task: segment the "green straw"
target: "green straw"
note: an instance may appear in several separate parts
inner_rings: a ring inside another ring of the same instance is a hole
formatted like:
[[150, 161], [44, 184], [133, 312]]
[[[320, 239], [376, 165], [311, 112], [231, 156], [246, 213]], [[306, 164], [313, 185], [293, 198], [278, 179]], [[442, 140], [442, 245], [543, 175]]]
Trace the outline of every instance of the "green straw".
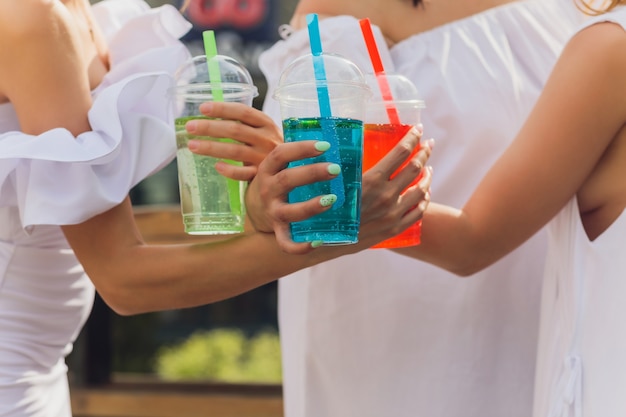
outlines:
[[[207, 30], [203, 32], [203, 39], [206, 58], [213, 101], [220, 102], [224, 102], [220, 68], [218, 60], [214, 58], [218, 55], [214, 30]], [[229, 199], [229, 203], [232, 211], [238, 213], [242, 213], [241, 207], [240, 188], [240, 182], [226, 177]]]
[[223, 91], [221, 87], [222, 80], [221, 79], [221, 74], [218, 61], [213, 58], [218, 55], [216, 43], [215, 34], [213, 30], [207, 30], [203, 32], [203, 39], [208, 68], [209, 78], [212, 88], [212, 93], [214, 101], [219, 102], [223, 102]]

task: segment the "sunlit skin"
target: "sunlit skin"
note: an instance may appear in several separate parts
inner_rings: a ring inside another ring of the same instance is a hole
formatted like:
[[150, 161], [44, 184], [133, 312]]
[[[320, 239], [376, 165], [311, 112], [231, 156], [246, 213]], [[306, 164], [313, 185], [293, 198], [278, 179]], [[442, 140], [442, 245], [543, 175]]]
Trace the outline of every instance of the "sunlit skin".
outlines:
[[423, 220], [422, 245], [397, 252], [433, 263], [462, 275], [469, 275], [496, 261], [522, 243], [554, 217], [571, 198], [577, 198], [581, 219], [588, 237], [592, 241], [602, 234], [622, 212], [626, 206], [626, 129], [626, 86], [621, 81], [626, 70], [626, 55], [613, 53], [626, 47], [626, 35], [620, 26], [606, 22], [594, 25], [575, 35], [566, 46], [545, 86], [537, 104], [511, 146], [490, 170], [466, 205], [460, 210], [435, 204], [430, 205]]
[[[258, 172], [249, 188], [264, 199], [259, 202], [260, 212], [250, 205], [251, 214], [277, 230], [277, 235], [251, 230], [234, 238], [211, 243], [158, 246], [145, 244], [134, 221], [132, 206], [128, 198], [115, 207], [81, 224], [62, 226], [65, 236], [102, 297], [117, 312], [124, 315], [201, 305], [233, 296], [269, 282], [291, 272], [343, 255], [360, 251], [398, 232], [398, 227], [406, 227], [420, 217], [428, 202], [426, 197], [430, 184], [430, 170], [424, 170], [424, 179], [410, 192], [400, 196], [400, 191], [426, 165], [431, 149], [425, 145], [407, 169], [404, 179], [393, 183], [385, 180], [384, 173], [396, 171], [421, 136], [416, 130], [396, 148], [395, 157], [381, 163], [377, 168], [383, 175], [372, 175], [364, 181], [364, 196], [378, 203], [365, 206], [359, 245], [313, 249], [309, 243], [295, 245], [286, 234], [286, 222], [305, 213], [312, 214], [327, 210], [316, 197], [299, 208], [283, 207], [288, 186], [303, 180], [299, 172], [286, 172], [281, 169], [294, 157], [308, 157], [320, 155], [313, 140], [296, 146], [283, 145], [279, 131], [270, 119], [259, 111], [235, 105], [222, 104], [203, 108], [207, 115], [227, 120], [196, 126], [197, 133], [231, 137], [244, 143], [239, 156]], [[0, 0], [0, 102], [12, 102], [24, 132], [35, 135], [62, 126], [76, 135], [90, 130], [87, 113], [92, 104], [91, 91], [99, 85], [109, 68], [108, 49], [101, 31], [93, 22], [91, 7], [87, 0]], [[325, 163], [310, 168], [306, 181], [319, 181], [332, 179]], [[283, 246], [295, 253], [309, 253], [305, 256], [285, 254]], [[407, 213], [406, 206], [418, 205], [417, 209]], [[375, 197], [383, 193], [390, 198], [385, 199]]]
[[[623, 210], [626, 203], [626, 182], [621, 180], [626, 172], [626, 146], [622, 127], [626, 119], [624, 83], [617, 83], [626, 68], [626, 57], [611, 52], [626, 47], [626, 37], [620, 27], [606, 22], [590, 28], [574, 37], [565, 49], [536, 106], [514, 142], [481, 183], [465, 207], [460, 210], [431, 203], [423, 219], [422, 245], [396, 251], [405, 255], [429, 262], [461, 275], [470, 275], [500, 259], [538, 231], [573, 197], [577, 197], [584, 226], [590, 239], [596, 239]], [[457, 0], [393, 1], [365, 0], [358, 2], [338, 2], [331, 0], [300, 0], [290, 24], [297, 29], [304, 27], [306, 14], [314, 12], [323, 17], [345, 14], [361, 18], [369, 17], [373, 24], [378, 26], [390, 45], [416, 34], [444, 24], [513, 1], [485, 0], [470, 2]], [[596, 12], [608, 10], [624, 2], [612, 0]], [[577, 5], [588, 12], [591, 3], [580, 1]]]
[[290, 23], [296, 29], [306, 27], [305, 15], [309, 13], [316, 13], [322, 18], [327, 15], [350, 15], [359, 19], [369, 18], [373, 24], [379, 27], [390, 45], [394, 44], [415, 34], [424, 32], [447, 23], [481, 12], [485, 10], [515, 1], [516, 0], [478, 0], [474, 1], [456, 0], [392, 0], [382, 1], [378, 0], [346, 1], [324, 0], [300, 0]]

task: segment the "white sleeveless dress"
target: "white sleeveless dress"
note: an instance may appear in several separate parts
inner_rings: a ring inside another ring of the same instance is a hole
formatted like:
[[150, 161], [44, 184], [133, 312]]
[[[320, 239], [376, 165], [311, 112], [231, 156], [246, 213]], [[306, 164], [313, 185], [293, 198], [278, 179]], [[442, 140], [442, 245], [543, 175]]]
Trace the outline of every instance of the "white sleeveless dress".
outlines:
[[[624, 310], [626, 293], [626, 213], [622, 213], [608, 229], [592, 242], [588, 239], [582, 224], [576, 199], [572, 199], [548, 226], [549, 246], [543, 292], [534, 413], [534, 417], [626, 417], [626, 315]], [[626, 6], [621, 6], [610, 13], [590, 19], [583, 27], [605, 21], [615, 22], [626, 29]]]
[[37, 136], [21, 133], [12, 104], [0, 104], [0, 417], [71, 417], [65, 358], [92, 308], [94, 288], [65, 239], [59, 225], [78, 223], [121, 202], [132, 186], [173, 159], [175, 144], [166, 99], [166, 90], [172, 83], [174, 70], [188, 57], [187, 48], [178, 40], [191, 26], [171, 5], [153, 10], [141, 0], [106, 0], [94, 6], [94, 13], [110, 44], [112, 69], [98, 88], [93, 92], [94, 104], [88, 115], [93, 131], [75, 137], [64, 129], [54, 129]]
[[[442, 270], [379, 248], [335, 260], [290, 275], [279, 282], [279, 320], [283, 359], [285, 417], [339, 416], [344, 417], [527, 417], [531, 414], [539, 314], [540, 289], [546, 248], [545, 234], [541, 233], [506, 258], [471, 278], [461, 279]], [[396, 71], [412, 78], [427, 104], [422, 114], [426, 139], [433, 136], [437, 142], [431, 161], [435, 173], [432, 191], [434, 200], [461, 208], [484, 174], [512, 140], [533, 105], [563, 45], [582, 19], [569, 0], [529, 0], [507, 4], [409, 38], [388, 50], [376, 29], [379, 45], [387, 71]], [[320, 21], [324, 51], [343, 54], [367, 72], [372, 72], [357, 20], [346, 15]], [[282, 70], [294, 58], [309, 51], [306, 30], [296, 32], [263, 54], [260, 63], [270, 86], [264, 109], [280, 122], [278, 103], [270, 97]]]

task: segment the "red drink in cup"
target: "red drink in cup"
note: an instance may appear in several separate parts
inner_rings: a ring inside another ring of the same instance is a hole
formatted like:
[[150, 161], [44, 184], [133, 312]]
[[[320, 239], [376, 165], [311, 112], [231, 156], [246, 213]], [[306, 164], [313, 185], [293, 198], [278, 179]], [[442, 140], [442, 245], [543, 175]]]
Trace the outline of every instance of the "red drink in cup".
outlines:
[[[411, 129], [412, 125], [398, 124], [366, 124], [364, 126], [364, 144], [363, 167], [364, 172], [371, 168], [387, 154], [407, 133]], [[420, 243], [421, 224], [421, 220], [412, 225], [401, 233], [393, 237], [373, 246], [373, 248], [394, 248], [412, 246]], [[411, 159], [418, 152], [419, 146], [417, 146], [411, 155]], [[414, 186], [419, 180], [421, 175], [408, 186]], [[402, 169], [409, 162], [407, 161], [398, 171]], [[395, 172], [391, 177], [395, 177]]]
[[[376, 165], [408, 132], [411, 128], [420, 122], [421, 109], [424, 108], [424, 102], [419, 99], [418, 91], [410, 80], [403, 76], [396, 74], [371, 74], [366, 76], [366, 80], [374, 95], [367, 104], [364, 122], [364, 144], [363, 167], [364, 172]], [[420, 244], [421, 220], [406, 229], [402, 233], [373, 246], [373, 248], [396, 248], [412, 246]], [[422, 176], [420, 174], [407, 188], [416, 184]], [[385, 95], [383, 96], [380, 85], [383, 80], [385, 87]], [[411, 158], [419, 151], [419, 146], [412, 151]], [[410, 157], [398, 170], [398, 171], [408, 164]], [[390, 178], [394, 178], [395, 173]]]
[[[364, 126], [364, 147], [363, 168], [365, 172], [371, 168], [391, 150], [408, 132], [410, 128], [420, 122], [420, 113], [425, 104], [419, 97], [417, 89], [409, 79], [399, 74], [386, 74], [370, 22], [367, 18], [359, 21], [363, 36], [370, 58], [374, 72], [365, 78], [374, 95], [367, 105]], [[396, 248], [416, 245], [420, 243], [421, 225], [421, 219], [398, 235], [377, 244], [372, 248]], [[410, 158], [398, 169], [401, 170], [419, 150], [419, 144], [412, 153]], [[416, 184], [422, 178], [420, 174], [407, 188]], [[390, 177], [395, 176], [397, 172]]]

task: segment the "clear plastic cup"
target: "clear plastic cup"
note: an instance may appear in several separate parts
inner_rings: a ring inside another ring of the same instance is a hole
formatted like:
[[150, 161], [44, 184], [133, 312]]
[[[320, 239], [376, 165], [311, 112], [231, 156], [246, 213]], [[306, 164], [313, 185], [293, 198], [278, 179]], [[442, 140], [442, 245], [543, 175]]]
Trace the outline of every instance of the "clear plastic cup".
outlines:
[[[320, 162], [329, 162], [341, 165], [341, 174], [332, 180], [297, 187], [287, 196], [290, 203], [302, 202], [314, 197], [331, 193], [337, 195], [337, 201], [329, 210], [305, 220], [290, 224], [292, 239], [296, 242], [322, 241], [326, 245], [352, 244], [357, 242], [360, 220], [363, 138], [363, 120], [366, 100], [371, 94], [362, 73], [354, 63], [339, 55], [323, 53], [317, 57], [310, 54], [295, 59], [282, 73], [274, 96], [280, 104], [284, 137], [285, 142], [309, 140], [323, 140], [331, 143], [331, 148], [321, 156], [293, 162], [290, 167]], [[325, 70], [323, 80], [315, 72], [314, 59], [321, 59]], [[327, 100], [320, 100], [320, 88], [327, 94], [329, 109], [321, 111]]]
[[[363, 168], [364, 172], [371, 168], [377, 163], [402, 139], [411, 128], [420, 122], [422, 109], [425, 108], [425, 103], [420, 98], [418, 90], [409, 79], [399, 74], [386, 74], [382, 75], [368, 74], [364, 78], [374, 94], [367, 104], [364, 125], [364, 147]], [[420, 243], [421, 225], [421, 219], [398, 235], [377, 244], [372, 248], [395, 248], [413, 246]], [[384, 81], [389, 86], [392, 100], [383, 98], [379, 84], [381, 75], [385, 77]], [[421, 175], [408, 186], [414, 186], [419, 180]], [[419, 151], [419, 145], [412, 153], [411, 158]], [[395, 112], [396, 117], [390, 116], [390, 112]]]
[[[177, 162], [181, 208], [185, 233], [201, 235], [230, 234], [243, 232], [245, 216], [244, 196], [247, 182], [234, 180], [224, 177], [215, 170], [216, 158], [194, 154], [187, 147], [188, 141], [192, 139], [232, 142], [231, 138], [214, 138], [190, 135], [185, 129], [186, 122], [193, 119], [209, 119], [198, 111], [200, 103], [213, 101], [238, 102], [251, 106], [253, 98], [259, 94], [247, 69], [234, 59], [221, 55], [216, 55], [207, 62], [206, 56], [196, 56], [181, 66], [176, 74], [176, 86], [170, 90], [170, 98], [174, 112], [177, 150]], [[211, 79], [208, 68], [210, 64], [219, 67], [219, 80]], [[229, 164], [242, 165], [239, 161], [223, 160]]]

